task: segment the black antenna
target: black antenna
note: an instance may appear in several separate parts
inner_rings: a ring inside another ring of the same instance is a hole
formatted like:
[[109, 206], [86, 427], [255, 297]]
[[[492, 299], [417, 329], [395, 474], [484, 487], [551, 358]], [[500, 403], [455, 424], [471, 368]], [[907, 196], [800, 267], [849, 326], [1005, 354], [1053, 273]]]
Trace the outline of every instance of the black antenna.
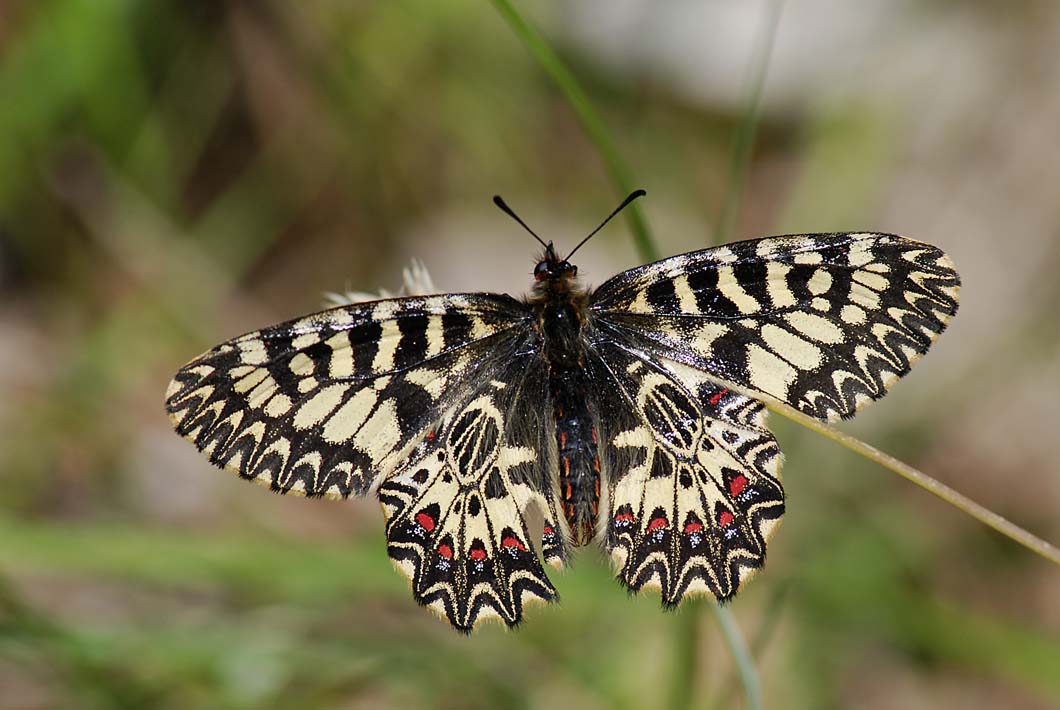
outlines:
[[633, 201], [636, 199], [646, 195], [646, 191], [642, 189], [638, 189], [628, 195], [618, 207], [614, 209], [612, 213], [595, 229], [578, 244], [568, 255], [563, 261], [569, 260], [574, 253], [602, 228], [614, 217]]
[[528, 232], [544, 247], [548, 250], [549, 246], [509, 207], [499, 195], [494, 195], [493, 200], [494, 204], [517, 222]]

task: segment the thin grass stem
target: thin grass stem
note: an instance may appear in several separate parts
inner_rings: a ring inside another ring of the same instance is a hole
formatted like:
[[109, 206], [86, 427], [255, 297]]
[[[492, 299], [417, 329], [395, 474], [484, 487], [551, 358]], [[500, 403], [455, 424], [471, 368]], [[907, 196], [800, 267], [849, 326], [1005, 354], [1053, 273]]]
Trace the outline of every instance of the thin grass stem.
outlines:
[[756, 394], [770, 410], [796, 422], [814, 431], [912, 482], [977, 520], [1046, 559], [1060, 565], [1060, 549], [1033, 534], [917, 469], [878, 449], [825, 423], [804, 414], [777, 400]]
[[733, 616], [726, 607], [715, 603], [711, 605], [726, 644], [732, 655], [743, 687], [746, 700], [746, 709], [751, 710], [758, 710], [762, 707], [761, 692], [759, 678], [754, 662], [745, 640]]
[[696, 692], [696, 674], [700, 664], [700, 600], [693, 599], [686, 602], [680, 612], [673, 615], [673, 658], [672, 679], [670, 688], [669, 705], [670, 710], [687, 710], [695, 706]]
[[[575, 114], [580, 124], [601, 157], [613, 183], [623, 198], [639, 186], [633, 184], [630, 172], [621, 157], [602, 119], [579, 82], [537, 30], [519, 14], [508, 0], [493, 0], [496, 8], [542, 69], [556, 84]], [[629, 224], [639, 256], [645, 263], [659, 260], [660, 255], [640, 206], [633, 203], [624, 212]]]

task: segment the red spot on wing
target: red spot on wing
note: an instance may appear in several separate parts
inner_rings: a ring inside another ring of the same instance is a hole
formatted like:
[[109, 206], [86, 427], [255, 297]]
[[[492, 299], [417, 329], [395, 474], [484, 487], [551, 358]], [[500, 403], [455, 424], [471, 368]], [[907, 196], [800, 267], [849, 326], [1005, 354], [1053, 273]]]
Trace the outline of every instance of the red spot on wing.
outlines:
[[473, 560], [480, 561], [486, 558], [487, 554], [485, 550], [480, 548], [472, 548], [469, 553], [469, 555]]
[[428, 532], [432, 532], [436, 525], [436, 521], [431, 516], [424, 512], [417, 514], [415, 518], [416, 522], [425, 530]]
[[560, 441], [560, 449], [565, 449], [567, 441], [567, 434], [565, 431], [561, 431], [559, 435]]
[[438, 548], [437, 552], [440, 557], [446, 559], [451, 559], [453, 556], [453, 551], [450, 545], [446, 544], [441, 544]]
[[554, 532], [553, 528], [551, 526], [545, 525], [543, 529], [543, 535], [546, 536], [552, 535]]
[[663, 517], [655, 518], [650, 521], [647, 528], [647, 532], [651, 532], [668, 527], [668, 520]]
[[510, 549], [515, 549], [522, 552], [526, 552], [527, 548], [518, 539], [513, 536], [507, 536], [502, 541], [502, 547]]
[[708, 401], [711, 406], [716, 406], [720, 401], [730, 390], [723, 388], [710, 397]]
[[437, 436], [435, 431], [432, 430], [428, 432], [427, 436], [427, 440], [429, 441], [433, 441], [436, 437]]
[[595, 426], [591, 426], [591, 439], [594, 444], [598, 443], [597, 434]]
[[684, 530], [684, 534], [690, 534], [698, 532], [703, 529], [703, 525], [699, 522], [691, 521], [685, 525]]
[[732, 479], [729, 485], [731, 495], [735, 497], [739, 495], [746, 487], [748, 482], [745, 476], [741, 474]]
[[631, 513], [627, 512], [623, 512], [616, 515], [614, 519], [616, 524], [629, 524], [634, 521], [634, 517]]
[[727, 527], [733, 523], [734, 517], [732, 513], [728, 511], [724, 511], [718, 515], [718, 520], [719, 524], [723, 527]]

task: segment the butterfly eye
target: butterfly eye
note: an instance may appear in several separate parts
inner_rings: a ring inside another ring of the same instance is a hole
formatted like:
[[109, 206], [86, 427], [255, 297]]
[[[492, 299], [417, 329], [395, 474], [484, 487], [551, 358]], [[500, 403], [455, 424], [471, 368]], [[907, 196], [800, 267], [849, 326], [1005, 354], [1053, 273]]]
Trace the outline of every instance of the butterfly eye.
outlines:
[[540, 281], [545, 279], [548, 276], [549, 270], [547, 262], [543, 261], [537, 264], [534, 271], [534, 276], [536, 281]]

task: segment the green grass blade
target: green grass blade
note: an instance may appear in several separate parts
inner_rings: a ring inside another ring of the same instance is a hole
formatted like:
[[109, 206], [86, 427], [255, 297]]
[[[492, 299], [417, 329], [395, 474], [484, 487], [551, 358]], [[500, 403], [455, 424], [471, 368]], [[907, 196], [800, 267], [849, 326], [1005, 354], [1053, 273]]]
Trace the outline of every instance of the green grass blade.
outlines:
[[[508, 0], [494, 0], [494, 5], [540, 66], [554, 81], [578, 118], [579, 122], [599, 153], [614, 184], [623, 197], [636, 189], [627, 167], [618, 152], [603, 121], [578, 81], [536, 29], [525, 20]], [[659, 260], [660, 255], [640, 207], [634, 202], [624, 211], [630, 227], [639, 256], [645, 263]]]
[[737, 130], [730, 161], [728, 185], [728, 192], [722, 206], [715, 237], [716, 243], [724, 243], [732, 239], [743, 198], [755, 138], [761, 115], [761, 99], [782, 10], [783, 0], [772, 0], [767, 11], [766, 25], [755, 50], [746, 109]]

